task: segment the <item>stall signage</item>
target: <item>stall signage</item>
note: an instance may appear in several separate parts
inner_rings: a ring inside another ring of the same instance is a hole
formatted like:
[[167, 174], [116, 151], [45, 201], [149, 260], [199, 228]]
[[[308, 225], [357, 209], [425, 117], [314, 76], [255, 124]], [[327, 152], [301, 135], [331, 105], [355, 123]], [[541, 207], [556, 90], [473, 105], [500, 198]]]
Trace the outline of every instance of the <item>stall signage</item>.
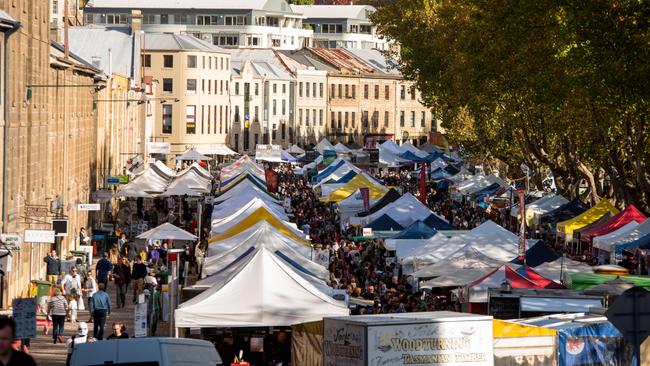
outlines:
[[13, 313], [12, 311], [13, 318], [16, 324], [15, 339], [27, 339], [36, 337], [36, 298], [27, 298], [15, 299], [12, 301], [12, 305]]
[[120, 175], [116, 177], [119, 179], [119, 184], [127, 184], [129, 181], [129, 176], [127, 175]]
[[324, 324], [323, 350], [324, 362], [324, 366], [336, 366], [340, 365], [361, 366], [365, 366], [366, 351], [364, 337], [364, 327], [339, 321], [327, 319]]
[[368, 358], [368, 365], [409, 365], [420, 364], [482, 366], [493, 365], [493, 346], [492, 321], [472, 321], [470, 322], [454, 322], [407, 324], [369, 327], [367, 336]]
[[15, 251], [20, 251], [21, 247], [22, 241], [21, 237], [18, 234], [14, 233], [8, 233], [6, 234], [0, 234], [0, 240], [5, 244], [6, 248], [7, 249]]
[[30, 217], [47, 217], [49, 212], [48, 208], [44, 206], [25, 206], [25, 216]]
[[107, 190], [99, 190], [92, 193], [92, 199], [97, 202], [107, 202], [111, 200], [113, 195], [111, 191]]
[[106, 184], [111, 185], [115, 185], [120, 184], [120, 177], [118, 176], [110, 176], [106, 178]]
[[148, 149], [150, 154], [171, 154], [171, 144], [167, 142], [148, 142]]
[[363, 228], [362, 231], [362, 235], [365, 237], [371, 237], [373, 236], [373, 232], [372, 228]]
[[30, 243], [55, 243], [55, 230], [42, 230], [26, 229], [24, 232], [24, 241]]
[[78, 204], [78, 211], [98, 211], [102, 208], [101, 207], [99, 203], [87, 203], [85, 204]]

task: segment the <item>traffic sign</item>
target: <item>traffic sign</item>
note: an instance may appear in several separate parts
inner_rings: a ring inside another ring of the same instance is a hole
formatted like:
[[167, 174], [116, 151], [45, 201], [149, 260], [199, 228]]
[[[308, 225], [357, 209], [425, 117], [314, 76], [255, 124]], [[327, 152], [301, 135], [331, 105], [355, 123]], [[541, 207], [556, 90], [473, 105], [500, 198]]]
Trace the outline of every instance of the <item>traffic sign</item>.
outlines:
[[634, 346], [635, 351], [637, 355], [637, 363], [640, 359], [640, 346], [643, 342], [650, 334], [650, 327], [647, 326], [650, 324], [650, 292], [640, 287], [633, 287], [622, 293], [606, 311], [605, 315], [612, 324], [622, 333], [623, 337], [631, 342]]

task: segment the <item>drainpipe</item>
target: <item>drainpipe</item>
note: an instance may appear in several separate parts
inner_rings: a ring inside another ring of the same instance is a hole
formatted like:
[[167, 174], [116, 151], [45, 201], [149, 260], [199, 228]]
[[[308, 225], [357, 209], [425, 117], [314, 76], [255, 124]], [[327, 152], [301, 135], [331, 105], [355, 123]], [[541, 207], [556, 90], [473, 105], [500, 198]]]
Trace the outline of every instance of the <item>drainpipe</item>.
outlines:
[[4, 115], [3, 138], [3, 153], [2, 162], [3, 166], [2, 209], [2, 232], [7, 232], [7, 220], [6, 211], [7, 183], [7, 145], [8, 137], [7, 139], [9, 113], [8, 112], [8, 88], [7, 84], [8, 76], [8, 69], [7, 64], [8, 60], [7, 51], [9, 37], [21, 27], [21, 25], [18, 21], [12, 28], [4, 33], [4, 82], [3, 91]]

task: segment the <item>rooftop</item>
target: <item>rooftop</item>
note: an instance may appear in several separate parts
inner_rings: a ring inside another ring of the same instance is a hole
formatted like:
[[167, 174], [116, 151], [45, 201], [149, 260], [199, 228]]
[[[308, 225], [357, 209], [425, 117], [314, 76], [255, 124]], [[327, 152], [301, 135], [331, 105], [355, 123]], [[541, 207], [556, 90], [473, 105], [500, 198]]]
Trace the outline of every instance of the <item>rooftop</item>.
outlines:
[[244, 67], [250, 67], [255, 77], [260, 77], [273, 80], [290, 80], [294, 77], [282, 67], [274, 64], [268, 61], [255, 61], [239, 59], [240, 60], [234, 59], [231, 62], [231, 75], [238, 76], [242, 74]]
[[374, 12], [375, 8], [369, 5], [290, 5], [294, 12], [301, 14], [307, 18], [318, 19], [349, 19], [368, 20], [368, 14]]
[[292, 11], [288, 3], [284, 0], [194, 0], [190, 1], [184, 0], [90, 0], [84, 8], [89, 9], [97, 8], [102, 9], [178, 9], [186, 10], [201, 9], [211, 10], [212, 9], [251, 9], [290, 13]]
[[[139, 54], [140, 50], [138, 37], [133, 37], [129, 27], [110, 27], [85, 26], [81, 27], [69, 27], [70, 50], [89, 61], [96, 67], [102, 70], [106, 73], [114, 72], [126, 77], [134, 77], [134, 73], [138, 68], [140, 59]], [[108, 70], [110, 64], [113, 70]]]
[[157, 33], [145, 33], [143, 44], [143, 49], [150, 51], [188, 51], [192, 50], [208, 52], [230, 53], [229, 51], [207, 42], [201, 40], [191, 35], [179, 34]]
[[358, 58], [353, 54], [343, 49], [331, 48], [309, 48], [309, 50], [324, 61], [329, 63], [338, 69], [343, 73], [370, 74], [376, 73], [379, 70], [377, 70]]

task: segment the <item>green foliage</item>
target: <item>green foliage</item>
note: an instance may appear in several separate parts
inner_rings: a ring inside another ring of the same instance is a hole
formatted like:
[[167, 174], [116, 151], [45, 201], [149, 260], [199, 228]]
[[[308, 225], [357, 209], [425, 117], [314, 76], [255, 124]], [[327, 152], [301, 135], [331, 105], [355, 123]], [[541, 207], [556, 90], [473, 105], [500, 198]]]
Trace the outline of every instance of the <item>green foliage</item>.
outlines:
[[496, 158], [513, 167], [525, 162], [539, 172], [550, 168], [562, 193], [575, 196], [581, 179], [590, 184], [590, 197], [595, 200], [602, 196], [637, 205], [650, 213], [650, 158], [648, 118], [649, 36], [650, 3], [638, 1], [595, 0], [587, 3], [505, 0], [400, 0], [379, 2], [373, 17], [381, 34], [400, 43], [401, 70], [405, 76], [416, 81], [426, 101], [441, 113], [451, 141], [463, 147], [477, 159]]
[[289, 5], [290, 4], [299, 5], [314, 5], [314, 0], [288, 0]]

